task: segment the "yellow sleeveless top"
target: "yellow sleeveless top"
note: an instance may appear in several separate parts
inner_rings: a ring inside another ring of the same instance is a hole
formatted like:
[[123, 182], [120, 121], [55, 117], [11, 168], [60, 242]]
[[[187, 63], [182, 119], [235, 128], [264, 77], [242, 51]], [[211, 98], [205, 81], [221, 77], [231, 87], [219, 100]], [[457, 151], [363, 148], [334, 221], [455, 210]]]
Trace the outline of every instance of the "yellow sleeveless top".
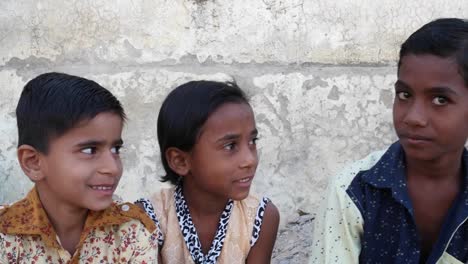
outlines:
[[250, 194], [246, 199], [239, 201], [229, 201], [221, 217], [216, 235], [209, 252], [205, 255], [203, 255], [196, 232], [182, 194], [182, 188], [178, 187], [174, 187], [169, 189], [164, 189], [157, 193], [149, 200], [143, 199], [139, 200], [144, 206], [147, 213], [159, 227], [161, 233], [159, 234], [160, 252], [162, 256], [163, 263], [179, 264], [218, 263], [226, 263], [232, 264], [241, 263], [245, 263], [251, 247], [254, 245], [259, 234], [264, 210], [269, 200], [266, 198], [260, 200]]

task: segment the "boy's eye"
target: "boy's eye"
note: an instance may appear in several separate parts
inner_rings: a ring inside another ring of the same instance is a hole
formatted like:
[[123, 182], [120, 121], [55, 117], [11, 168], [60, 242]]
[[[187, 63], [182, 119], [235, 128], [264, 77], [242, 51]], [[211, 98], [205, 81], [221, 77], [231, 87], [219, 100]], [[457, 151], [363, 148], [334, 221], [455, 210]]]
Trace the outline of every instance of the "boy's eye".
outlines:
[[226, 150], [229, 150], [230, 151], [234, 149], [235, 147], [235, 143], [233, 142], [231, 142], [226, 144], [222, 147]]
[[95, 154], [96, 152], [96, 147], [88, 147], [84, 148], [80, 150], [81, 152], [82, 153], [92, 155], [90, 154]]
[[251, 145], [256, 145], [258, 140], [260, 139], [257, 137], [253, 138], [249, 143]]
[[407, 92], [401, 91], [402, 92], [397, 92], [397, 95], [400, 100], [407, 100], [410, 96], [411, 95]]
[[436, 105], [446, 105], [448, 102], [447, 98], [440, 96], [438, 96], [436, 97], [431, 101]]
[[111, 148], [111, 152], [114, 154], [120, 154], [122, 147], [123, 146], [115, 146]]

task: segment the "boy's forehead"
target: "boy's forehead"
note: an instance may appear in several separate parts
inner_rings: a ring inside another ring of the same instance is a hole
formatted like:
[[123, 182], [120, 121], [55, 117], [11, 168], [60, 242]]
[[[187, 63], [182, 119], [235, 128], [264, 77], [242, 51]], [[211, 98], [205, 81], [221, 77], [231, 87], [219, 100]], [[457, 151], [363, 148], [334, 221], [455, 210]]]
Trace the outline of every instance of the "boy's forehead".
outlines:
[[82, 143], [84, 141], [111, 142], [117, 141], [121, 140], [121, 137], [123, 125], [123, 121], [121, 117], [117, 114], [113, 113], [100, 113], [94, 117], [85, 119], [78, 122], [76, 126], [72, 127], [61, 135], [50, 140], [50, 143], [59, 142], [65, 143], [73, 145]]
[[83, 117], [74, 123], [76, 123], [72, 128], [86, 127], [88, 125], [92, 122], [97, 120], [98, 121], [102, 121], [110, 119], [115, 119], [115, 117], [118, 117], [122, 122], [123, 125], [124, 121], [122, 117], [118, 114], [113, 112], [100, 112], [102, 113], [98, 113], [92, 116], [84, 117]]
[[447, 57], [445, 58], [430, 54], [408, 54], [401, 59], [400, 64], [398, 70], [398, 76], [404, 74], [408, 75], [424, 73], [431, 73], [436, 75], [434, 76], [431, 77], [435, 77], [443, 75], [458, 75], [462, 78], [456, 59], [452, 57]]
[[409, 55], [402, 58], [401, 64], [398, 71], [398, 77], [394, 87], [405, 87], [415, 91], [417, 90], [428, 94], [441, 93], [449, 93], [455, 95], [463, 95], [463, 97], [456, 97], [460, 99], [468, 95], [468, 88], [456, 61], [452, 58], [444, 58], [433, 55]]

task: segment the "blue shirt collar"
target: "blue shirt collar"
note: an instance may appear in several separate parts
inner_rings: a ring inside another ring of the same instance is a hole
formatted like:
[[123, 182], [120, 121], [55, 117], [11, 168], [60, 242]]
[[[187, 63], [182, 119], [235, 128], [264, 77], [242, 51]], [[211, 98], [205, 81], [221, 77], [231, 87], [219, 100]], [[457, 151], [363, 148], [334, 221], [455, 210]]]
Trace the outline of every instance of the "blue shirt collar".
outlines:
[[[367, 183], [379, 189], [390, 189], [392, 193], [393, 198], [406, 207], [413, 216], [413, 210], [408, 193], [405, 168], [406, 167], [405, 160], [405, 155], [401, 145], [398, 141], [393, 143], [376, 164], [372, 168], [367, 171], [363, 172], [362, 179]], [[462, 158], [464, 174], [464, 183], [463, 181], [464, 190], [461, 192], [456, 201], [461, 211], [459, 216], [468, 216], [468, 151], [464, 149]]]

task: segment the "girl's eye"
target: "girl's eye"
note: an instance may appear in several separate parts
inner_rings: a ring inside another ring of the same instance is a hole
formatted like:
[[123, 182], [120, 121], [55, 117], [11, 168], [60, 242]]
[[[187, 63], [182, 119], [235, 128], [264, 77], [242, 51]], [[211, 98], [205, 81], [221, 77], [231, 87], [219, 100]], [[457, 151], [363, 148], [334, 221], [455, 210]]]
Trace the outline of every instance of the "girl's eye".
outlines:
[[436, 97], [431, 101], [436, 105], [446, 105], [448, 102], [447, 98], [440, 96], [438, 96]]
[[400, 100], [407, 100], [410, 96], [411, 95], [407, 92], [403, 92], [403, 91], [401, 92], [397, 92], [397, 95]]
[[120, 154], [122, 147], [123, 146], [115, 146], [111, 148], [111, 152], [114, 154]]
[[81, 153], [87, 154], [91, 155], [96, 153], [96, 147], [87, 147], [82, 149], [81, 148]]
[[228, 143], [223, 146], [224, 149], [227, 150], [231, 151], [232, 150], [235, 148], [235, 143], [233, 142], [229, 143]]

